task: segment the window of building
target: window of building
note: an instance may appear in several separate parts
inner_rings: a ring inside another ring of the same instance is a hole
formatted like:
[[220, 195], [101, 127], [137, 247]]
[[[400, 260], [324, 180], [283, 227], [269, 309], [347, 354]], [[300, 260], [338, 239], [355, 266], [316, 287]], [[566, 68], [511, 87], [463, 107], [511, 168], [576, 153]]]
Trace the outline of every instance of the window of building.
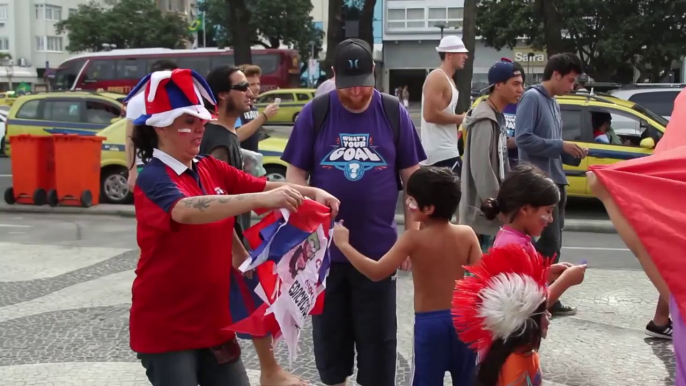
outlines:
[[36, 36], [35, 38], [36, 46], [36, 50], [39, 51], [45, 51], [45, 41], [44, 37], [40, 36]]
[[0, 51], [9, 51], [9, 38], [7, 37], [0, 37]]
[[45, 4], [36, 4], [35, 7], [35, 11], [36, 19], [42, 19], [52, 21], [58, 21], [62, 20], [62, 7], [58, 6], [51, 5]]
[[390, 29], [420, 28], [426, 28], [425, 8], [403, 8], [401, 9], [388, 9], [387, 27]]
[[389, 8], [387, 12], [387, 27], [389, 30], [400, 29], [418, 29], [435, 30], [437, 24], [445, 24], [447, 28], [462, 29], [464, 11], [463, 8], [449, 7], [428, 7], [426, 8]]
[[4, 20], [8, 19], [9, 11], [9, 6], [6, 4], [0, 4], [0, 20]]
[[78, 13], [78, 9], [70, 8], [69, 11], [69, 16], [72, 16]]
[[429, 7], [428, 22], [428, 27], [435, 27], [436, 24], [445, 24], [447, 28], [453, 28], [460, 29], [462, 28], [463, 18], [464, 12], [462, 8], [445, 8], [443, 7], [437, 8]]
[[47, 51], [63, 52], [63, 39], [62, 37], [52, 36], [48, 36], [47, 39]]
[[63, 38], [59, 36], [36, 36], [36, 50], [39, 51], [58, 52], [62, 52], [64, 47], [63, 46]]

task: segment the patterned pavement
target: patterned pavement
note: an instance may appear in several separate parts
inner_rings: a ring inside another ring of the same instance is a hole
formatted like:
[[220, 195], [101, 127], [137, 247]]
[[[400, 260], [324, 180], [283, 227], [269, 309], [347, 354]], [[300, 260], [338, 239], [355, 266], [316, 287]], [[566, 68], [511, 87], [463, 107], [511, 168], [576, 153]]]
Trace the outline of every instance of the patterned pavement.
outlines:
[[[33, 242], [15, 237], [16, 242], [0, 242], [0, 386], [46, 385], [113, 385], [148, 385], [145, 374], [128, 345], [128, 317], [137, 251], [130, 248], [98, 247], [82, 242]], [[564, 297], [566, 304], [579, 306], [578, 316], [554, 319], [541, 353], [545, 384], [563, 386], [674, 385], [674, 363], [671, 343], [646, 338], [642, 330], [654, 311], [657, 294], [641, 271], [621, 269], [588, 269], [585, 282]], [[410, 275], [401, 274], [398, 280], [399, 356], [398, 385], [408, 385], [412, 348], [412, 284]], [[289, 369], [315, 385], [319, 385], [312, 350], [310, 329], [304, 329], [299, 357]], [[244, 359], [252, 384], [257, 385], [259, 366], [251, 343], [243, 342]], [[286, 346], [279, 345], [277, 354], [282, 364], [288, 367]]]

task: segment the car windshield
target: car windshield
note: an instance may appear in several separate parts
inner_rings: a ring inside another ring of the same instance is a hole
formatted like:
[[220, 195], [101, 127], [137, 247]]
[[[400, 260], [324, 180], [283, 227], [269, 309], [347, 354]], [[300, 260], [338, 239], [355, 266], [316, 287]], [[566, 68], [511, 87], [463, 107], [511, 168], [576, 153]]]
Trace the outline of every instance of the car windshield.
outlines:
[[634, 104], [632, 108], [633, 110], [638, 112], [644, 115], [657, 122], [661, 125], [666, 128], [668, 124], [669, 121], [663, 117], [654, 113], [653, 112], [638, 104]]

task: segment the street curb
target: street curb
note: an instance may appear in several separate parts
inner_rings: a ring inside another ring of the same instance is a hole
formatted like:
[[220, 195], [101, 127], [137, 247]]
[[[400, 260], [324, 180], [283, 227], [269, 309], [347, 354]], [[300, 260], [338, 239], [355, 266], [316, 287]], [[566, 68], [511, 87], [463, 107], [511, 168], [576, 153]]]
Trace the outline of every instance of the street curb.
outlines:
[[[100, 205], [89, 208], [75, 207], [57, 207], [24, 205], [18, 204], [12, 205], [0, 204], [0, 213], [29, 213], [52, 214], [90, 215], [111, 216], [116, 216], [128, 218], [135, 218], [135, 211], [133, 206], [113, 205]], [[576, 232], [607, 233], [617, 233], [611, 221], [607, 220], [565, 219], [565, 231]], [[397, 224], [402, 225], [405, 223], [403, 215], [396, 215], [395, 220]], [[261, 218], [253, 214], [251, 218], [258, 221]]]

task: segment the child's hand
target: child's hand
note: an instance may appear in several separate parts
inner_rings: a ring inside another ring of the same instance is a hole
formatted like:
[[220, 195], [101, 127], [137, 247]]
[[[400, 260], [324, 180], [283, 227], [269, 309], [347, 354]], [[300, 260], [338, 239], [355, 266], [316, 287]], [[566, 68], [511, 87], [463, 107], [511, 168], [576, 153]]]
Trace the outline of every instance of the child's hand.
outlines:
[[557, 276], [561, 275], [564, 271], [571, 267], [563, 263], [560, 264], [555, 264], [551, 265], [550, 270], [551, 275]]
[[583, 282], [585, 274], [586, 265], [577, 265], [566, 269], [561, 276], [561, 279], [564, 278], [564, 280], [568, 281], [570, 285], [577, 285]]
[[340, 246], [349, 244], [349, 231], [343, 224], [343, 220], [339, 221], [341, 222], [336, 223], [334, 229], [333, 234], [333, 238], [336, 245], [340, 247]]

